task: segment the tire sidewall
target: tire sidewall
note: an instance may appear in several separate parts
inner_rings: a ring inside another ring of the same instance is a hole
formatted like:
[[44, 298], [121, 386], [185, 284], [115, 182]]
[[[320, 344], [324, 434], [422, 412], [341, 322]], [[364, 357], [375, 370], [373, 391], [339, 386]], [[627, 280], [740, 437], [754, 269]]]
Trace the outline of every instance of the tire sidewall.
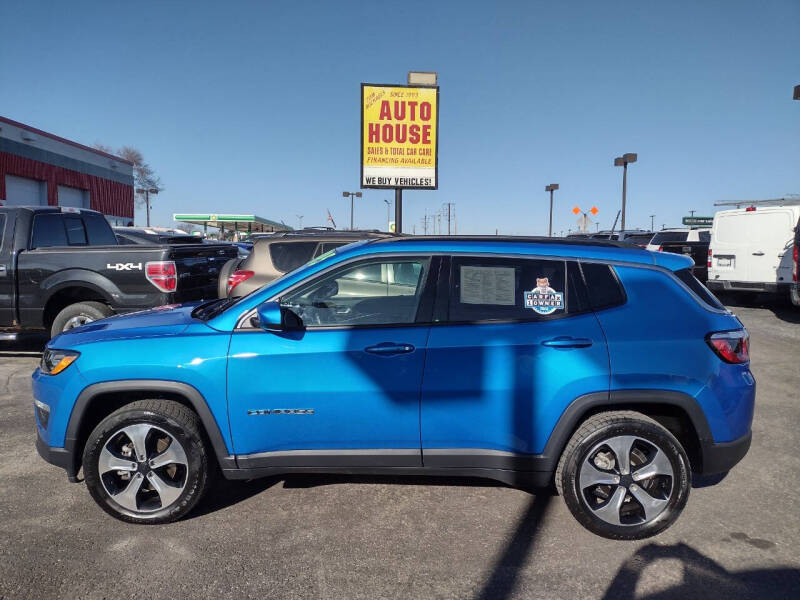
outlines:
[[68, 306], [58, 313], [55, 318], [51, 327], [51, 338], [64, 332], [64, 327], [68, 320], [76, 316], [85, 315], [89, 317], [94, 321], [100, 320], [109, 317], [112, 311], [105, 312], [97, 307], [87, 303], [77, 303]]
[[[688, 501], [691, 478], [688, 459], [682, 447], [672, 434], [655, 424], [644, 421], [629, 420], [615, 423], [602, 427], [582, 440], [567, 459], [567, 463], [562, 476], [562, 486], [565, 502], [575, 518], [585, 527], [597, 535], [612, 539], [641, 539], [656, 535], [671, 525], [679, 516]], [[673, 488], [667, 507], [652, 521], [638, 525], [616, 526], [606, 522], [596, 516], [588, 506], [579, 487], [579, 477], [580, 467], [588, 455], [589, 451], [602, 441], [620, 435], [632, 435], [642, 438], [655, 445], [667, 455], [673, 470]]]
[[[170, 522], [178, 519], [190, 511], [198, 501], [208, 476], [208, 460], [203, 442], [198, 433], [188, 431], [175, 419], [150, 410], [134, 409], [112, 415], [100, 423], [92, 433], [87, 441], [83, 456], [83, 465], [86, 484], [94, 500], [109, 514], [124, 521], [146, 524], [154, 524]], [[179, 442], [185, 451], [188, 460], [186, 480], [186, 486], [177, 501], [165, 508], [149, 513], [138, 513], [128, 510], [116, 503], [106, 491], [100, 478], [98, 466], [99, 455], [111, 436], [127, 425], [146, 423], [165, 430]]]

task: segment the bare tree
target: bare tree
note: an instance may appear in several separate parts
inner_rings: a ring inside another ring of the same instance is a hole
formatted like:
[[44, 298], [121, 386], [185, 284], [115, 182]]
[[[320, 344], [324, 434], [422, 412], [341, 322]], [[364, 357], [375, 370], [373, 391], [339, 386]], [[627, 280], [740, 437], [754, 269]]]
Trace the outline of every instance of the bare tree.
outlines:
[[150, 198], [151, 194], [156, 194], [164, 189], [160, 178], [145, 160], [142, 153], [136, 148], [132, 146], [123, 146], [115, 151], [109, 147], [101, 143], [95, 143], [94, 147], [99, 150], [110, 154], [114, 154], [133, 163], [133, 173], [135, 190], [143, 190], [143, 193], [136, 193], [136, 201], [139, 206], [145, 206], [147, 216], [146, 220], [149, 227], [150, 223]]

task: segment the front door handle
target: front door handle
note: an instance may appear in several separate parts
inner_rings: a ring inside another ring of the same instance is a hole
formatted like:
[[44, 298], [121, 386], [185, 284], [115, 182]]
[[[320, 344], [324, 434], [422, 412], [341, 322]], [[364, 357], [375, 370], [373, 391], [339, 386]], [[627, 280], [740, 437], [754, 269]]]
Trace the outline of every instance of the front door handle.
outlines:
[[401, 343], [387, 342], [382, 343], [365, 348], [365, 352], [380, 355], [393, 355], [413, 352], [415, 349], [414, 345]]
[[549, 347], [562, 348], [582, 348], [592, 346], [592, 340], [587, 338], [578, 338], [563, 336], [543, 341], [542, 345]]
[[752, 255], [755, 256], [763, 256], [764, 254], [764, 252], [759, 251], [757, 252], [753, 252]]

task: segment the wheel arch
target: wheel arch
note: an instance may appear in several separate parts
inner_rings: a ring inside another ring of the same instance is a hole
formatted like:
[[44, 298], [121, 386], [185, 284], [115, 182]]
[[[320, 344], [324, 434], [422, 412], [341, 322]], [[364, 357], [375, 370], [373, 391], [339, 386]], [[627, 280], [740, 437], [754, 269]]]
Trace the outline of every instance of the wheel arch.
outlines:
[[639, 412], [653, 419], [670, 431], [680, 441], [689, 457], [693, 472], [700, 473], [703, 469], [703, 448], [705, 443], [714, 440], [702, 409], [694, 397], [684, 393], [670, 390], [615, 390], [610, 392], [591, 393], [579, 397], [569, 404], [560, 417], [549, 438], [543, 453], [545, 460], [554, 470], [563, 451], [572, 435], [585, 420], [598, 413], [610, 410], [631, 410]]
[[201, 393], [191, 385], [180, 382], [160, 380], [124, 380], [97, 383], [89, 386], [83, 390], [76, 400], [67, 426], [64, 446], [71, 456], [71, 468], [67, 468], [69, 479], [77, 482], [77, 473], [81, 466], [82, 456], [85, 443], [90, 433], [99, 422], [114, 411], [136, 400], [158, 398], [176, 401], [186, 406], [197, 414], [202, 424], [203, 431], [221, 468], [226, 469], [236, 468], [236, 460], [229, 452], [218, 424]]
[[45, 328], [49, 328], [52, 324], [59, 312], [70, 305], [81, 302], [92, 301], [100, 302], [112, 308], [112, 301], [105, 291], [98, 287], [90, 283], [79, 281], [73, 282], [65, 283], [51, 290], [49, 295], [44, 303], [44, 309], [42, 312], [42, 324]]

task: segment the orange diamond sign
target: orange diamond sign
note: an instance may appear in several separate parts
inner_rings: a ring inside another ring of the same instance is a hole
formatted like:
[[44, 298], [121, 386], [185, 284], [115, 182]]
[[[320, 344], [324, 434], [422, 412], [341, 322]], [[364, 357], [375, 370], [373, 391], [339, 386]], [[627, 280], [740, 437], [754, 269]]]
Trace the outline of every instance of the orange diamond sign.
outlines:
[[581, 212], [579, 208], [580, 207], [575, 206], [572, 210], [573, 213], [577, 215], [578, 214]]
[[597, 207], [595, 206], [593, 206], [590, 210], [591, 214], [596, 215], [599, 211]]

